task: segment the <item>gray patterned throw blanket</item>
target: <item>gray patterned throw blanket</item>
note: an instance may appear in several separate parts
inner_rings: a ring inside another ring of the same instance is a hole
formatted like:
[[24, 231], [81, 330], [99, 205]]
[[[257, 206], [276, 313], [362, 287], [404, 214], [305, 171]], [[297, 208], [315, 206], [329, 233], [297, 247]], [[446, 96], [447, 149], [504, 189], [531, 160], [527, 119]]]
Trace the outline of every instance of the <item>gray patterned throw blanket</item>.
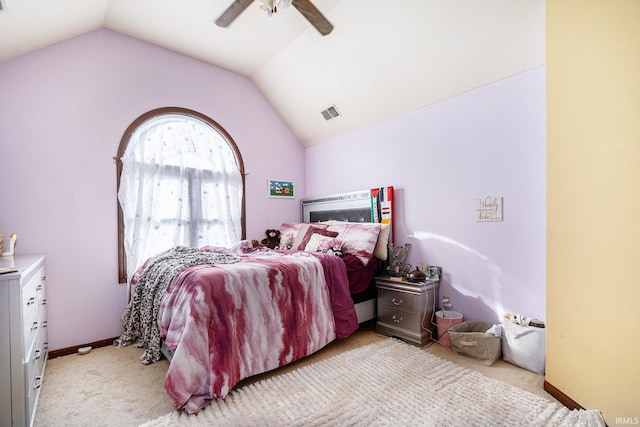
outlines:
[[151, 364], [161, 359], [160, 347], [161, 341], [157, 320], [160, 303], [168, 288], [176, 275], [185, 268], [197, 265], [210, 264], [229, 264], [239, 262], [241, 258], [236, 254], [207, 252], [192, 248], [180, 246], [156, 255], [148, 260], [137, 275], [133, 297], [122, 316], [123, 334], [113, 343], [119, 348], [132, 344], [140, 348], [147, 348], [140, 359], [143, 364]]

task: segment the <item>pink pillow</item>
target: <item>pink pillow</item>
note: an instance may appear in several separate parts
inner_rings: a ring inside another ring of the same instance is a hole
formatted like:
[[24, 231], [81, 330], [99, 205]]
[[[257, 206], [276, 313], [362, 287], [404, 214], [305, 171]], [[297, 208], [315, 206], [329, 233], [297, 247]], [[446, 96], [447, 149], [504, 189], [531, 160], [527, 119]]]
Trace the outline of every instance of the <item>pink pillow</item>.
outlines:
[[329, 249], [333, 249], [336, 245], [338, 248], [336, 249], [341, 250], [342, 245], [342, 241], [336, 238], [323, 238], [319, 243], [315, 250], [315, 251], [320, 252], [326, 253]]
[[343, 223], [339, 224], [331, 225], [326, 230], [333, 231], [338, 233], [337, 238], [343, 241], [342, 249], [343, 253], [353, 255], [361, 261], [364, 267], [368, 264], [373, 255], [381, 228], [380, 224], [375, 224], [367, 223], [365, 226], [358, 223]]
[[297, 236], [298, 231], [303, 224], [304, 223], [282, 223], [279, 229], [281, 236], [290, 233], [292, 234], [295, 239], [296, 234]]
[[304, 250], [310, 239], [313, 234], [320, 234], [329, 237], [336, 237], [339, 233], [326, 230], [328, 226], [324, 224], [317, 224], [320, 226], [316, 227], [315, 225], [303, 224], [300, 228], [292, 246], [292, 249], [297, 250]]

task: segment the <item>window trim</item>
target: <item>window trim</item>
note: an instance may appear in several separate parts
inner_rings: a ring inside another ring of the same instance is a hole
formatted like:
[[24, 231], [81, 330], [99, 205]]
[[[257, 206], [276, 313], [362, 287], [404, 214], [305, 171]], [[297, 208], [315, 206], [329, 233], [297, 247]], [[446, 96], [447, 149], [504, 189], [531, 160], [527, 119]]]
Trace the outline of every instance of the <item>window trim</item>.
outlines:
[[226, 140], [233, 152], [242, 177], [242, 185], [243, 187], [241, 205], [241, 216], [242, 240], [246, 239], [246, 193], [245, 172], [243, 160], [239, 150], [235, 142], [228, 132], [220, 125], [216, 121], [205, 115], [196, 111], [180, 107], [162, 107], [147, 112], [141, 115], [128, 126], [123, 135], [120, 142], [115, 160], [116, 165], [117, 185], [116, 192], [118, 239], [117, 238], [118, 252], [118, 277], [119, 283], [127, 283], [127, 267], [126, 256], [124, 248], [124, 222], [122, 209], [117, 197], [120, 187], [123, 164], [121, 159], [125, 152], [131, 137], [136, 130], [142, 125], [155, 117], [170, 114], [178, 114], [188, 116], [205, 122], [217, 131]]

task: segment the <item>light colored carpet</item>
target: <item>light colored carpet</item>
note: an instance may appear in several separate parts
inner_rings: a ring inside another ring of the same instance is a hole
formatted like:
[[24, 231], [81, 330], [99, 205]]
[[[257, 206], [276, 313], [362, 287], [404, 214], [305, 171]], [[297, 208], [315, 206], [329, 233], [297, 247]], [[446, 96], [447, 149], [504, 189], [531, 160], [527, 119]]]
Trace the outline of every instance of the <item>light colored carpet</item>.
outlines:
[[[95, 349], [85, 355], [73, 354], [48, 360], [42, 385], [34, 423], [34, 427], [124, 427], [137, 426], [145, 422], [173, 411], [173, 406], [164, 389], [163, 383], [168, 367], [168, 362], [165, 358], [151, 365], [142, 365], [139, 359], [144, 350], [130, 346], [119, 349], [114, 346], [109, 346]], [[235, 387], [241, 387], [264, 378], [281, 374], [350, 349], [356, 348], [381, 339], [371, 328], [364, 327], [346, 339], [334, 341], [318, 352], [308, 357], [273, 371], [244, 380]]]
[[598, 411], [571, 411], [559, 403], [522, 390], [435, 356], [393, 338], [388, 338], [320, 361], [281, 375], [263, 380], [233, 391], [223, 400], [214, 401], [196, 416], [174, 412], [144, 424], [144, 427], [183, 426], [358, 426], [416, 425], [439, 426], [459, 425], [482, 426], [605, 426], [604, 422]]
[[[151, 365], [142, 365], [139, 360], [143, 350], [130, 346], [120, 349], [113, 346], [94, 349], [87, 355], [75, 354], [48, 360], [35, 419], [35, 427], [107, 427], [114, 426], [121, 427], [136, 426], [169, 413], [174, 409], [164, 390], [163, 383], [168, 365], [166, 359]], [[543, 388], [544, 377], [499, 360], [491, 366], [485, 366], [461, 357], [437, 342], [420, 350], [432, 354], [544, 398], [555, 401]], [[376, 333], [374, 325], [361, 325], [360, 329], [346, 339], [334, 341], [317, 353], [287, 366], [242, 381], [236, 388], [241, 388], [258, 381], [280, 375], [344, 352], [386, 339]]]

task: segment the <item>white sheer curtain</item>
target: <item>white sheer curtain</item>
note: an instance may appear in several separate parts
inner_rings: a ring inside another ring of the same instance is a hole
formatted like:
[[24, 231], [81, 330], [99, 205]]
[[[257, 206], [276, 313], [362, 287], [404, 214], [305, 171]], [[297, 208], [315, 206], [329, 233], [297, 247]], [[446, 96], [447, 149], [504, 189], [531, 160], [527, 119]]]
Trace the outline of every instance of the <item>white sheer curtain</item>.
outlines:
[[243, 188], [241, 172], [232, 148], [223, 136], [208, 124], [190, 116], [178, 114], [167, 114], [151, 119], [139, 126], [132, 135], [122, 158], [123, 166], [118, 197], [122, 209], [124, 222], [124, 247], [127, 259], [127, 272], [129, 281], [136, 270], [148, 257], [178, 245], [200, 247], [208, 245], [229, 247], [240, 241], [242, 236], [241, 209]]

